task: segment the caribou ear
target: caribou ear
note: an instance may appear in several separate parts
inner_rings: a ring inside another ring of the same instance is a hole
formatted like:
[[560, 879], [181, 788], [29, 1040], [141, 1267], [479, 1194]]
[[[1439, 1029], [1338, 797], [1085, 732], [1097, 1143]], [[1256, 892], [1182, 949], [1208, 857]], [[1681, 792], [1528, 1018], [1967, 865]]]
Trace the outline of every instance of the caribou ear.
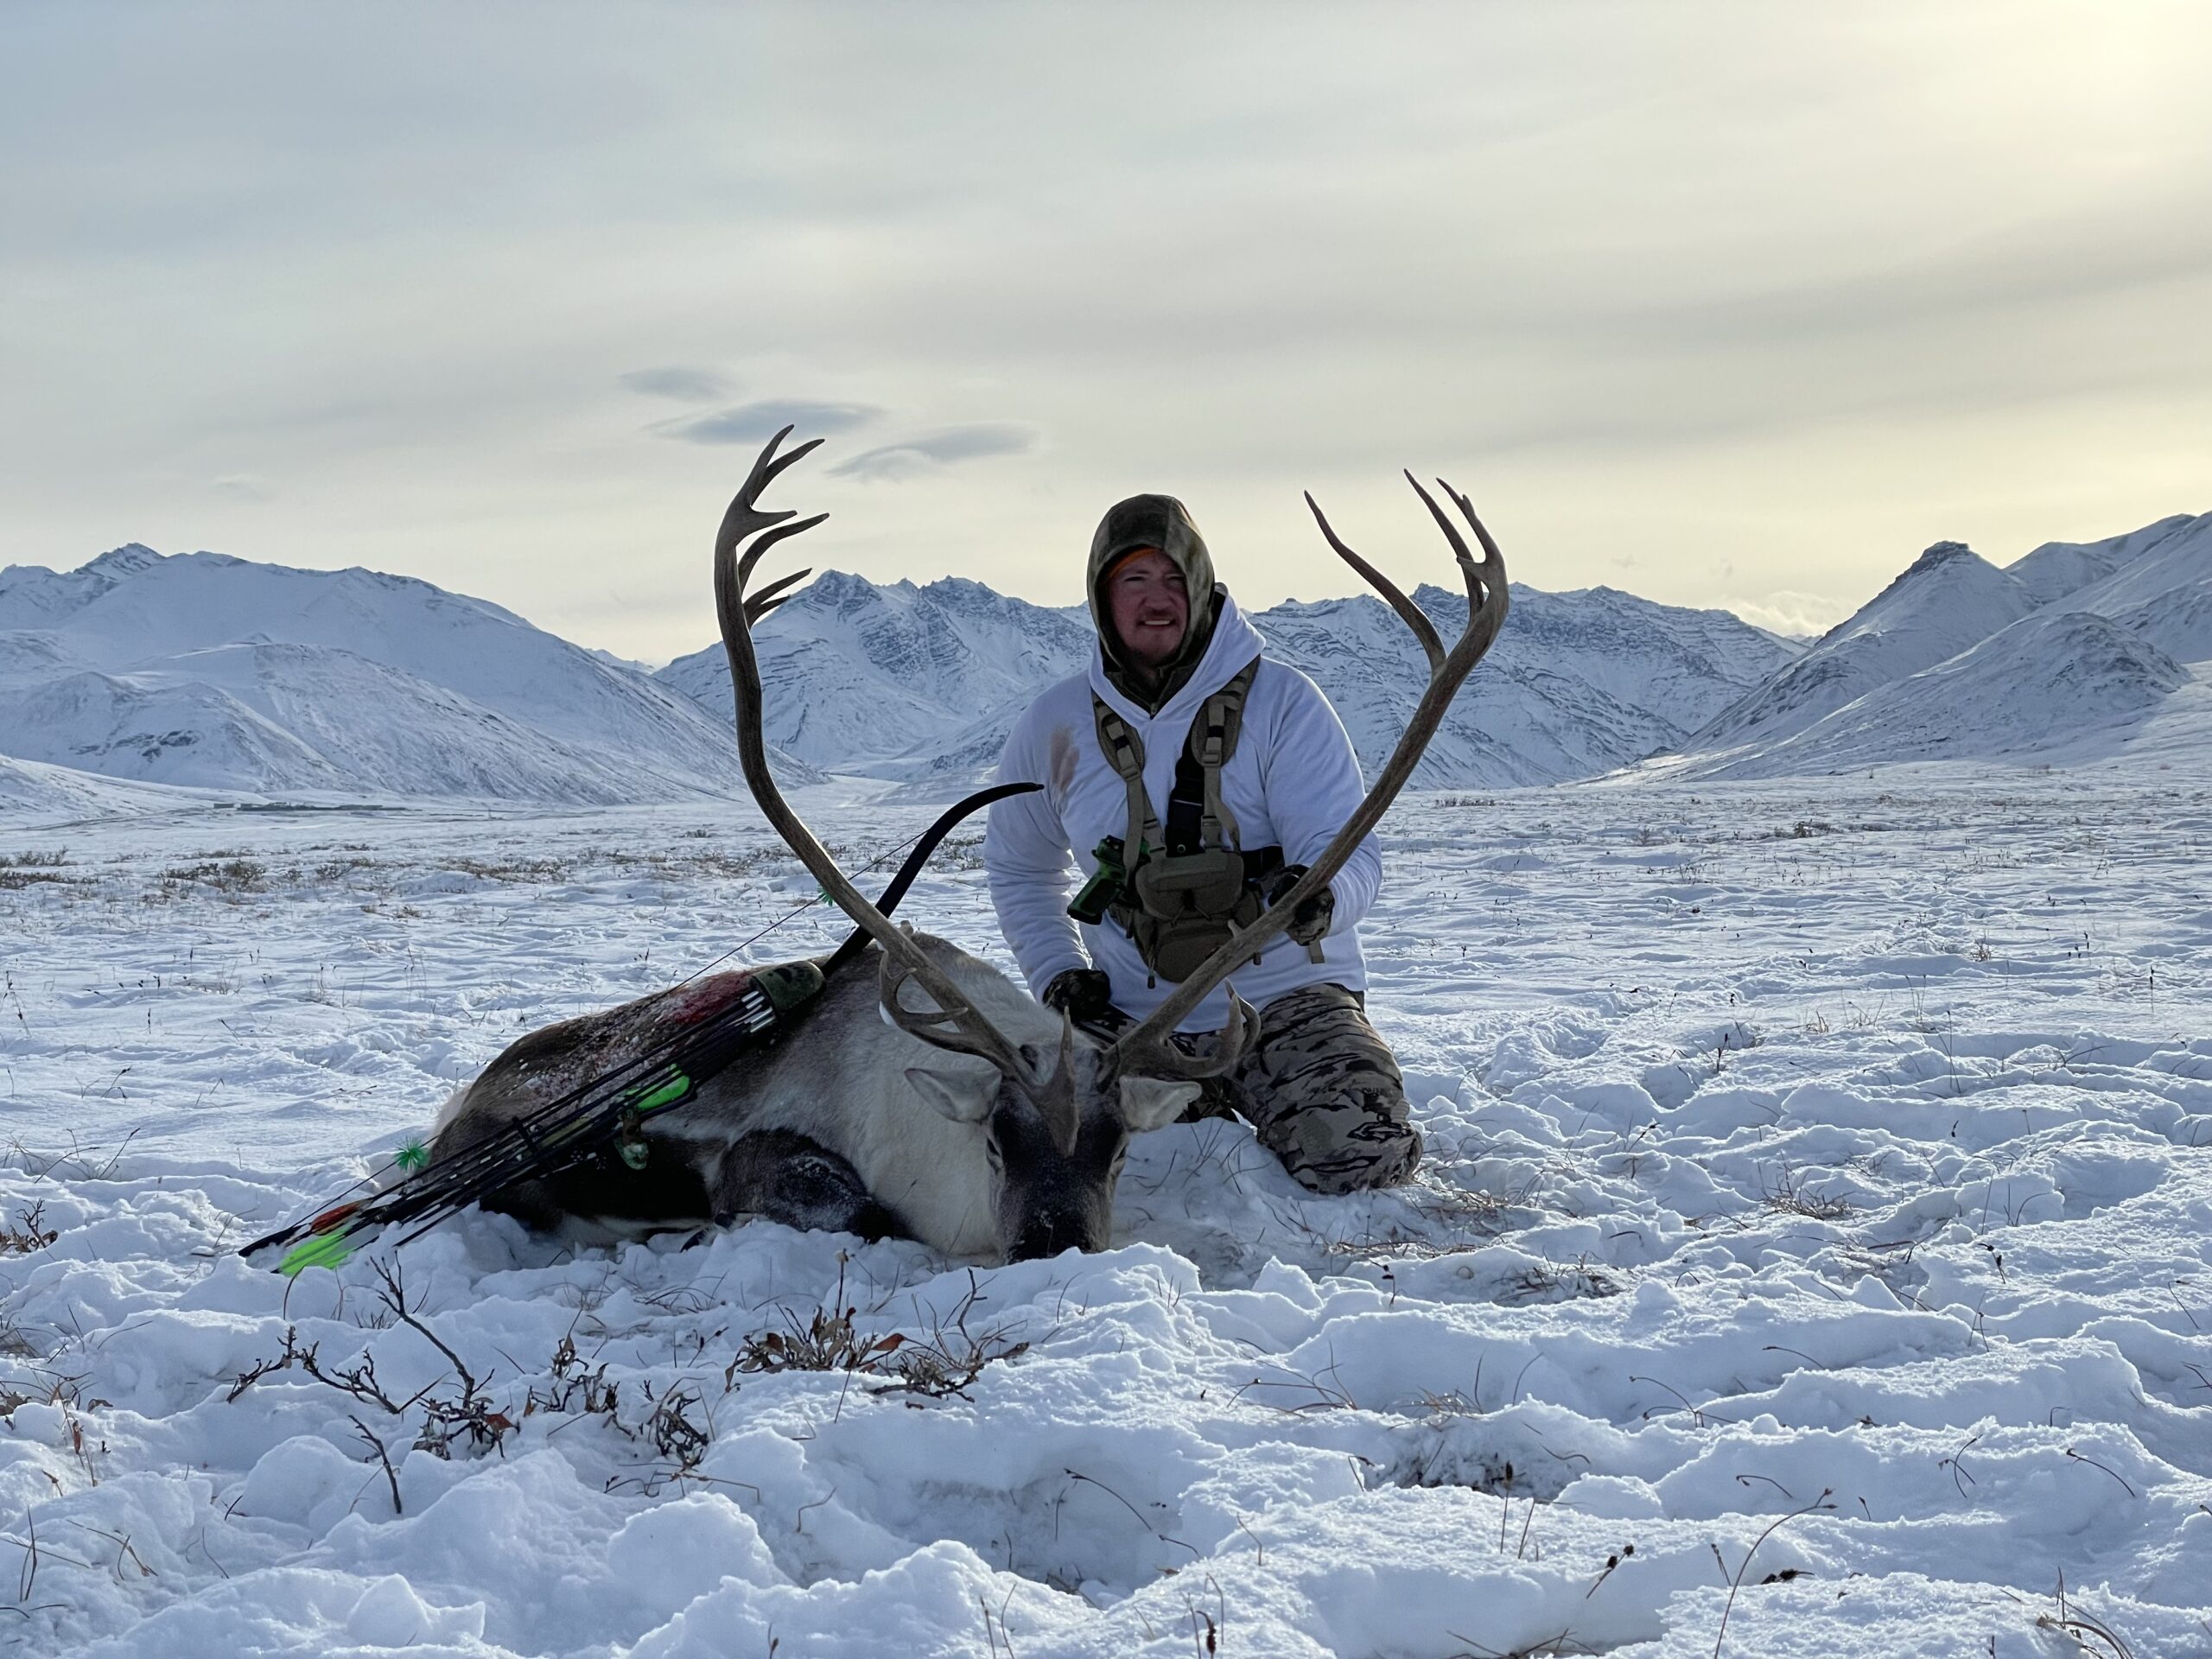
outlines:
[[1161, 1128], [1174, 1121], [1185, 1109], [1198, 1100], [1202, 1091], [1198, 1083], [1137, 1077], [1123, 1077], [1119, 1084], [1122, 1116], [1129, 1131], [1141, 1133]]
[[990, 1116], [995, 1096], [995, 1079], [987, 1080], [964, 1071], [942, 1071], [917, 1067], [905, 1069], [904, 1078], [925, 1102], [953, 1122], [978, 1123]]

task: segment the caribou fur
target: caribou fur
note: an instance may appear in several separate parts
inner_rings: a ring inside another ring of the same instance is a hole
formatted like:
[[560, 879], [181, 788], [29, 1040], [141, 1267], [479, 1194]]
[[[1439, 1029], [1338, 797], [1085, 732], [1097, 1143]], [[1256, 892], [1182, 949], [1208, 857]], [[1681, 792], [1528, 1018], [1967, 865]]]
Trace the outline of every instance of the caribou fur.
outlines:
[[[1079, 1128], [1069, 1151], [1028, 1099], [985, 1058], [945, 1052], [895, 1027], [881, 1014], [878, 951], [872, 948], [839, 971], [785, 1036], [705, 1082], [695, 1101], [645, 1123], [646, 1167], [635, 1172], [610, 1154], [561, 1175], [518, 1185], [486, 1202], [538, 1227], [573, 1221], [620, 1234], [763, 1216], [794, 1225], [914, 1237], [948, 1255], [1015, 1260], [1108, 1245], [1114, 1189], [1129, 1135], [1171, 1122], [1198, 1093], [1197, 1084], [1121, 1075], [1110, 1049], [1077, 1033], [1067, 1047]], [[442, 1111], [435, 1154], [455, 1154], [584, 1082], [633, 1046], [638, 1032], [679, 992], [664, 992], [611, 1010], [562, 1022], [518, 1039]], [[997, 970], [943, 938], [910, 936], [1035, 1068], [1054, 1066], [1065, 1025]]]

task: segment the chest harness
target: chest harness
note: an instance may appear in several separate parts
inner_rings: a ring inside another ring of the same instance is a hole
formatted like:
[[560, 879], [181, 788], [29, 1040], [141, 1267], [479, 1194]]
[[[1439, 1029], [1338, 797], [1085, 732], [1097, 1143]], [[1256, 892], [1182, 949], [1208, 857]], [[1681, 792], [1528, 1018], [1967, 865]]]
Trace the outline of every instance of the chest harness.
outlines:
[[[1128, 828], [1122, 839], [1105, 838], [1096, 851], [1100, 870], [1078, 894], [1069, 912], [1092, 925], [1109, 915], [1130, 938], [1153, 979], [1180, 982], [1238, 930], [1257, 919], [1266, 908], [1260, 885], [1285, 862], [1279, 845], [1244, 850], [1237, 822], [1223, 797], [1220, 777], [1239, 740], [1244, 705], [1261, 659], [1256, 657], [1199, 708], [1178, 760], [1164, 829], [1154, 814], [1144, 782], [1145, 753], [1142, 739], [1094, 692], [1094, 723], [1104, 757], [1125, 782], [1128, 800]], [[1306, 947], [1313, 962], [1325, 959], [1319, 942]]]

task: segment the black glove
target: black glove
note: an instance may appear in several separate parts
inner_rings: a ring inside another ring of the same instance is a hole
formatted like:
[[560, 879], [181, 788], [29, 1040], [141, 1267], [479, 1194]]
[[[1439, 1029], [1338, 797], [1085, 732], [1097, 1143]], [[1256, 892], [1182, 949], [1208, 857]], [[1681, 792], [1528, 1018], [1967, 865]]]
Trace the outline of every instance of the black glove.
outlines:
[[1050, 980], [1039, 1000], [1052, 1011], [1064, 1013], [1078, 1022], [1102, 1018], [1112, 1009], [1110, 977], [1104, 971], [1087, 967], [1064, 970]]
[[[1306, 945], [1314, 944], [1329, 934], [1333, 920], [1334, 898], [1332, 889], [1325, 886], [1299, 905], [1286, 931], [1292, 941]], [[1270, 909], [1307, 873], [1308, 866], [1290, 863], [1281, 868], [1264, 880], [1261, 892]]]

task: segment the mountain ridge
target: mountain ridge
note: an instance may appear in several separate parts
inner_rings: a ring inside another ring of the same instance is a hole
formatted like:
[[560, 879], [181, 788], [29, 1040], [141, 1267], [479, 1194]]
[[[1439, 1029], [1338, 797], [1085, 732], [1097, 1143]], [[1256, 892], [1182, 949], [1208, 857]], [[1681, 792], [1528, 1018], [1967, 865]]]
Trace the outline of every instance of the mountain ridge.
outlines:
[[1657, 758], [1643, 770], [1680, 778], [1762, 778], [1828, 772], [1941, 755], [1982, 758], [2088, 752], [2098, 739], [2120, 746], [2182, 690], [2212, 672], [2212, 515], [2175, 515], [2097, 543], [2046, 543], [2001, 569], [1955, 541], [1934, 543], [1871, 601], [1689, 737], [1676, 754]]
[[[762, 668], [766, 735], [815, 766], [891, 780], [923, 793], [947, 793], [987, 773], [1014, 718], [1045, 686], [1086, 670], [1093, 651], [1093, 631], [1081, 610], [1038, 607], [962, 578], [878, 585], [846, 572], [827, 571], [764, 620], [754, 632]], [[1674, 741], [1796, 648], [1726, 612], [1668, 607], [1608, 588], [1554, 594], [1515, 583], [1508, 627], [1446, 719], [1414, 776], [1415, 787], [1494, 786], [1562, 781], [1622, 765]], [[1332, 699], [1370, 772], [1389, 752], [1427, 682], [1427, 665], [1406, 626], [1372, 594], [1316, 601], [1292, 601], [1249, 615], [1273, 656], [1308, 674]], [[729, 709], [728, 666], [718, 645], [679, 658], [658, 676], [708, 709]], [[1448, 636], [1465, 626], [1465, 596], [1425, 583], [1411, 596]]]
[[[574, 803], [746, 797], [730, 735], [727, 660], [718, 642], [654, 671], [546, 633], [502, 607], [363, 566], [324, 572], [127, 542], [66, 573], [24, 564], [0, 569], [0, 756], [10, 761], [0, 810], [38, 801], [140, 801], [162, 789]], [[1439, 730], [1413, 779], [1415, 787], [1514, 787], [1611, 775], [1773, 776], [1942, 754], [2018, 757], [2126, 734], [2189, 687], [2194, 709], [2212, 666], [2212, 515], [2175, 515], [2098, 543], [2046, 543], [2002, 569], [1955, 541], [1932, 543], [1859, 610], [1808, 645], [1766, 632], [1726, 612], [1666, 606], [1605, 585], [1557, 594], [1515, 583], [1509, 626]], [[1084, 607], [1040, 607], [959, 576], [883, 584], [831, 569], [794, 594], [757, 629], [772, 763], [787, 783], [851, 773], [923, 798], [959, 792], [991, 771], [1010, 722], [1046, 683], [1084, 670], [1095, 647]], [[1372, 594], [1279, 604], [1251, 616], [1273, 656], [1309, 675], [1329, 694], [1370, 772], [1395, 743], [1427, 681], [1426, 663], [1402, 623]], [[1464, 596], [1424, 583], [1411, 597], [1448, 638], [1464, 624]]]
[[[18, 564], [0, 571], [0, 752], [107, 776], [202, 788], [466, 797], [598, 805], [642, 798], [741, 798], [745, 785], [724, 726], [645, 674], [607, 662], [497, 606], [412, 578], [368, 570], [313, 571], [204, 552], [164, 556], [134, 542], [65, 573]], [[821, 775], [785, 758], [786, 772], [807, 782]]]

